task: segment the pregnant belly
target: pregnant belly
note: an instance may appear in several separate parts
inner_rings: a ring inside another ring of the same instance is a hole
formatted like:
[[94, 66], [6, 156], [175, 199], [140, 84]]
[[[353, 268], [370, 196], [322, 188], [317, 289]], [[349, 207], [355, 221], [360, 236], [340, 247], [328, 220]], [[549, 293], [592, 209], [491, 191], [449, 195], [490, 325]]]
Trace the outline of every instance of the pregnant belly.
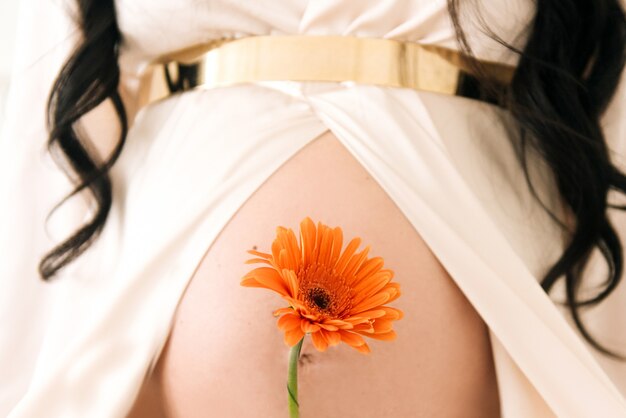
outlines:
[[304, 148], [268, 179], [237, 212], [201, 260], [179, 305], [168, 342], [152, 375], [148, 376], [129, 417], [288, 417], [286, 383], [289, 352], [271, 311], [286, 305], [281, 296], [267, 290], [246, 288], [239, 285], [240, 278], [253, 267], [242, 263], [249, 258], [248, 248], [268, 252], [278, 224], [297, 230], [300, 220], [306, 216], [343, 229], [346, 240], [359, 235], [371, 248], [370, 255], [383, 256], [386, 267], [395, 271], [394, 280], [402, 285], [402, 296], [390, 305], [404, 311], [404, 318], [394, 323], [398, 338], [391, 342], [368, 340], [372, 353], [364, 356], [343, 343], [318, 353], [307, 336], [303, 344], [299, 370], [299, 397], [302, 417], [494, 417], [499, 416], [497, 388], [487, 327], [419, 235], [385, 192], [329, 131]]

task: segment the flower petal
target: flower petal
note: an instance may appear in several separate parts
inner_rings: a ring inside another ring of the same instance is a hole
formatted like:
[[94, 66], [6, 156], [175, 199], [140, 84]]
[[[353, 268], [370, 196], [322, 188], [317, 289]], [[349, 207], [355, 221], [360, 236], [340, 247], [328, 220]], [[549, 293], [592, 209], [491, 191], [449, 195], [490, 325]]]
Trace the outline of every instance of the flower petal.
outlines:
[[384, 333], [363, 334], [361, 335], [365, 335], [370, 338], [380, 340], [386, 341], [390, 341], [395, 340], [397, 336], [395, 331], [392, 331], [394, 330]]
[[311, 253], [311, 263], [317, 263], [319, 259], [322, 243], [324, 232], [326, 228], [322, 223], [318, 221], [317, 225], [317, 229], [315, 245], [313, 250]]
[[280, 315], [289, 313], [289, 314], [294, 312], [294, 311], [292, 307], [285, 307], [275, 310], [273, 313], [274, 316], [278, 316]]
[[346, 277], [351, 277], [356, 275], [356, 273], [366, 259], [368, 254], [370, 250], [370, 246], [366, 246], [362, 251], [354, 255], [348, 263], [345, 269], [342, 274]]
[[371, 351], [368, 345], [366, 343], [360, 346], [352, 347], [361, 353], [364, 354], [369, 354]]
[[325, 326], [326, 325], [334, 326], [340, 329], [351, 329], [353, 326], [353, 324], [349, 322], [344, 320], [334, 319], [326, 319], [322, 322]]
[[[283, 279], [274, 268], [266, 267], [259, 267], [249, 272], [242, 280], [240, 284], [243, 286], [254, 287], [264, 287], [273, 290], [282, 295], [288, 296], [290, 293]], [[246, 280], [250, 278], [255, 279], [261, 286], [256, 286], [253, 281]]]
[[327, 331], [322, 329], [320, 331], [323, 335], [329, 346], [334, 346], [340, 343], [341, 341], [341, 337], [339, 333], [337, 332]]
[[310, 314], [309, 316], [306, 306], [303, 303], [296, 299], [292, 298], [288, 296], [283, 296], [283, 297], [290, 305], [292, 307], [296, 310], [300, 311], [302, 316], [306, 317], [313, 320], [317, 318], [317, 317], [310, 318]]
[[247, 252], [253, 255], [265, 258], [267, 259], [272, 258], [272, 254], [265, 253], [254, 250], [247, 250]]
[[306, 318], [312, 321], [313, 322], [317, 322], [319, 318], [319, 314], [316, 313], [312, 314], [306, 313], [302, 313], [301, 315]]
[[387, 285], [391, 279], [389, 275], [382, 273], [377, 273], [372, 276], [364, 279], [358, 284], [354, 288], [354, 292], [356, 293], [357, 297], [354, 302], [356, 304], [365, 299], [377, 293]]
[[379, 307], [378, 309], [362, 312], [361, 311], [358, 315], [363, 318], [368, 318], [372, 319], [383, 318], [387, 313], [387, 312]]
[[358, 270], [356, 274], [356, 279], [355, 283], [359, 282], [363, 279], [376, 273], [382, 268], [384, 264], [384, 260], [380, 257], [373, 257], [373, 258], [366, 260], [361, 266]]
[[393, 321], [389, 320], [382, 319], [378, 319], [374, 321], [373, 325], [375, 333], [379, 334], [386, 333], [392, 330], [393, 328]]
[[355, 314], [355, 316], [360, 316], [360, 312], [363, 312], [382, 305], [388, 301], [390, 297], [388, 293], [378, 293], [365, 300], [352, 309], [351, 312]]
[[371, 318], [358, 316], [354, 316], [346, 319], [345, 321], [350, 323], [354, 326], [364, 323], [369, 323]]
[[308, 333], [314, 333], [320, 331], [320, 327], [318, 324], [312, 323], [308, 320], [304, 318], [303, 317], [300, 321], [300, 325], [303, 332]]
[[283, 227], [279, 227], [279, 233], [276, 239], [279, 243], [281, 249], [279, 253], [280, 257], [280, 264], [281, 268], [286, 268], [290, 270], [297, 270], [300, 264], [301, 255], [297, 244], [297, 240], [292, 229], [287, 229]]
[[283, 331], [290, 331], [296, 328], [300, 327], [300, 319], [299, 315], [295, 314], [287, 313], [279, 318], [277, 322], [277, 327]]
[[358, 334], [349, 331], [341, 330], [338, 333], [340, 334], [341, 340], [351, 346], [355, 347], [360, 346], [366, 344], [366, 343], [362, 337]]
[[[272, 257], [275, 262], [278, 263], [281, 268], [284, 267], [280, 262], [280, 251], [282, 250], [282, 246], [280, 245], [280, 241], [276, 238], [273, 242], [271, 247], [272, 251]], [[278, 236], [281, 227], [277, 227], [277, 234]]]
[[320, 247], [320, 251], [318, 259], [318, 263], [328, 266], [330, 262], [331, 254], [332, 250], [333, 238], [332, 230], [329, 228], [324, 228], [321, 240]]
[[336, 263], [340, 256], [343, 243], [343, 233], [341, 228], [337, 227], [333, 229], [333, 243], [330, 261], [329, 262], [329, 267], [331, 268], [335, 267]]
[[338, 274], [343, 274], [344, 269], [361, 242], [361, 239], [357, 237], [351, 240], [337, 262], [335, 267]]
[[272, 262], [269, 260], [261, 258], [253, 258], [245, 261], [244, 264], [265, 263], [264, 264], [272, 265]]
[[240, 281], [240, 285], [247, 287], [259, 287], [266, 288], [266, 286], [265, 286], [260, 283], [253, 277], [248, 277], [246, 276]]
[[383, 290], [383, 291], [387, 292], [390, 296], [390, 298], [387, 303], [388, 303], [397, 299], [401, 294], [400, 287], [399, 283], [388, 283]]
[[314, 249], [316, 237], [316, 230], [314, 222], [312, 221], [310, 217], [306, 217], [300, 224], [300, 244], [302, 255], [303, 265], [308, 266], [312, 262], [311, 258], [313, 249]]
[[356, 331], [367, 333], [367, 334], [374, 333], [374, 328], [371, 322], [369, 321], [367, 322], [361, 323], [354, 326], [355, 327], [351, 330], [354, 332], [358, 332]]
[[296, 275], [293, 270], [282, 269], [282, 276], [287, 285], [290, 294], [288, 295], [297, 300], [299, 292], [298, 280]]
[[336, 331], [340, 329], [337, 326], [329, 324], [319, 323], [319, 326], [323, 329], [330, 331]]
[[289, 229], [287, 237], [287, 245], [286, 247], [292, 257], [293, 269], [297, 270], [300, 264], [301, 260], [301, 256], [298, 244], [297, 239], [293, 231]]
[[327, 349], [328, 345], [328, 343], [321, 333], [322, 332], [311, 333], [311, 338], [313, 343], [317, 350], [323, 352]]
[[303, 331], [302, 331], [300, 327], [298, 327], [290, 331], [285, 332], [284, 339], [285, 343], [289, 346], [292, 347], [298, 343], [304, 336], [305, 335]]
[[385, 319], [396, 320], [402, 319], [404, 315], [402, 311], [398, 309], [386, 306], [381, 306], [383, 307], [379, 307], [376, 309], [383, 310], [387, 313], [386, 314], [383, 318]]

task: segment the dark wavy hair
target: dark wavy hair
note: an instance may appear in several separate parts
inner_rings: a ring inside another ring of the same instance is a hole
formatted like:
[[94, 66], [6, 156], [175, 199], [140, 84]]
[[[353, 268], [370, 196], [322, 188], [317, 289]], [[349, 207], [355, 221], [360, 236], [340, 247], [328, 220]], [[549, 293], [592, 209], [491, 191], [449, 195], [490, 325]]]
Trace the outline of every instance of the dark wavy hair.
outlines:
[[[626, 54], [626, 20], [618, 0], [537, 0], [535, 14], [527, 33], [528, 38], [524, 50], [517, 50], [491, 33], [492, 37], [519, 54], [519, 62], [511, 83], [499, 97], [499, 104], [510, 112], [521, 135], [512, 136], [528, 181], [536, 197], [527, 166], [527, 151], [537, 152], [552, 170], [561, 199], [574, 223], [570, 225], [551, 212], [552, 217], [566, 232], [569, 239], [564, 251], [542, 279], [542, 287], [548, 293], [559, 279], [565, 280], [566, 303], [577, 326], [584, 338], [599, 351], [614, 357], [620, 356], [599, 344], [587, 330], [580, 318], [580, 308], [602, 302], [618, 286], [623, 270], [622, 245], [608, 217], [608, 208], [626, 209], [608, 204], [608, 193], [612, 190], [626, 194], [626, 176], [613, 164], [600, 124], [600, 118], [615, 92], [624, 66]], [[49, 147], [59, 149], [78, 179], [75, 189], [66, 199], [88, 188], [96, 202], [96, 214], [77, 231], [42, 258], [39, 268], [41, 276], [47, 280], [82, 253], [99, 236], [111, 207], [112, 187], [108, 172], [121, 152], [127, 132], [126, 114], [118, 90], [119, 76], [118, 49], [122, 39], [117, 25], [113, 0], [78, 0], [83, 40], [61, 70], [52, 88], [48, 103]], [[79, 137], [75, 124], [82, 116], [107, 99], [114, 105], [121, 128], [117, 145], [107, 160], [99, 161]], [[607, 279], [596, 295], [588, 300], [579, 300], [578, 291], [583, 280], [583, 271], [594, 249], [599, 249], [609, 267]], [[478, 79], [480, 89], [486, 93], [496, 91], [479, 61], [475, 59], [460, 22], [459, 0], [447, 0], [459, 44]]]

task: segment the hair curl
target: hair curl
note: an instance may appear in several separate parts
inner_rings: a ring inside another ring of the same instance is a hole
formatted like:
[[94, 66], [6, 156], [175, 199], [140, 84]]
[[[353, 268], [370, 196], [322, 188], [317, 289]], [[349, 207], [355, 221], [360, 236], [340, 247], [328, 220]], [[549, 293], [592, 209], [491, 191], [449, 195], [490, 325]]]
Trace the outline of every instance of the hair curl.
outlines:
[[[535, 197], [539, 199], [530, 179], [527, 163], [527, 150], [536, 151], [545, 161], [553, 172], [559, 192], [568, 212], [575, 220], [574, 225], [569, 225], [552, 213], [553, 218], [567, 233], [569, 240], [563, 253], [542, 279], [542, 288], [548, 293], [559, 279], [565, 280], [566, 303], [576, 325], [585, 339], [599, 351], [616, 358], [622, 357], [600, 345], [590, 334], [581, 321], [580, 307], [597, 304], [606, 298], [620, 282], [623, 271], [623, 249], [619, 238], [608, 217], [608, 196], [610, 189], [626, 194], [626, 178], [612, 162], [600, 123], [600, 118], [617, 89], [626, 59], [626, 20], [618, 0], [539, 0], [524, 49], [520, 51], [507, 44], [490, 31], [492, 38], [518, 53], [520, 58], [512, 81], [500, 103], [514, 116], [520, 132], [518, 147], [522, 166]], [[601, 253], [609, 267], [608, 277], [601, 290], [589, 300], [578, 299], [578, 291], [583, 281], [583, 271], [596, 247]], [[473, 57], [472, 51], [459, 22], [459, 0], [449, 0], [448, 4], [459, 42], [479, 75], [485, 72]], [[481, 81], [487, 90], [495, 89], [484, 76]]]
[[[118, 51], [121, 39], [121, 35], [117, 25], [113, 0], [82, 0], [78, 2], [83, 41], [62, 68], [53, 85], [49, 96], [47, 121], [49, 129], [48, 147], [50, 151], [60, 150], [77, 178], [77, 184], [72, 193], [61, 202], [55, 208], [84, 189], [89, 189], [96, 203], [96, 209], [91, 219], [65, 240], [44, 256], [39, 265], [39, 273], [46, 281], [62, 268], [82, 254], [98, 236], [105, 223], [112, 204], [112, 187], [108, 172], [120, 154], [127, 134], [127, 117], [118, 89], [120, 74], [118, 63]], [[121, 129], [119, 139], [110, 156], [103, 161], [99, 161], [81, 140], [76, 129], [76, 121], [106, 100], [111, 100], [118, 118]]]

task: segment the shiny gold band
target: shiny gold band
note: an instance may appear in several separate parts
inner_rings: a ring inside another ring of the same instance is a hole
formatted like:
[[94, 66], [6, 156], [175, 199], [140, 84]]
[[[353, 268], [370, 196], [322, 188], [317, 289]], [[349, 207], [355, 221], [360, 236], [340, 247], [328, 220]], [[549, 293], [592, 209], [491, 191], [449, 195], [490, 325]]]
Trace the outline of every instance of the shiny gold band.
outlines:
[[[470, 73], [466, 59], [457, 51], [435, 46], [422, 45], [417, 43], [390, 39], [332, 35], [327, 36], [307, 35], [264, 35], [238, 38], [222, 38], [207, 44], [174, 53], [159, 59], [158, 63], [168, 66], [175, 63], [193, 67], [195, 81], [187, 88], [209, 88], [262, 80], [327, 81], [352, 81], [360, 83], [394, 87], [402, 87], [453, 95], [458, 94], [461, 77]], [[515, 68], [498, 63], [482, 62], [487, 75], [502, 84], [508, 84]]]

